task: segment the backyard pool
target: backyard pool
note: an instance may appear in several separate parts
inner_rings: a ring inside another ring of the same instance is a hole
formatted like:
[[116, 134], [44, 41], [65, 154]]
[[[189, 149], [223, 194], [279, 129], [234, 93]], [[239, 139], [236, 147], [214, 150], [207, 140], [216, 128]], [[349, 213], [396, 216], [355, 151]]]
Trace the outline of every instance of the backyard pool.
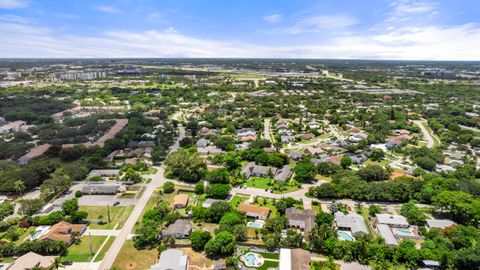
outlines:
[[250, 252], [241, 257], [242, 260], [247, 267], [259, 267], [263, 265], [264, 263], [264, 257], [259, 254], [258, 254]]
[[41, 236], [47, 233], [50, 228], [50, 226], [40, 226], [35, 229], [35, 231], [29, 237], [30, 240], [35, 240], [39, 238]]
[[395, 235], [402, 236], [415, 236], [415, 233], [410, 229], [395, 229], [397, 228], [393, 229], [392, 230]]
[[354, 239], [352, 235], [347, 232], [343, 231], [337, 231], [337, 235], [340, 240], [349, 241], [353, 241]]
[[255, 220], [255, 222], [249, 222], [248, 221], [247, 226], [255, 228], [260, 229], [262, 228], [265, 222], [262, 220]]

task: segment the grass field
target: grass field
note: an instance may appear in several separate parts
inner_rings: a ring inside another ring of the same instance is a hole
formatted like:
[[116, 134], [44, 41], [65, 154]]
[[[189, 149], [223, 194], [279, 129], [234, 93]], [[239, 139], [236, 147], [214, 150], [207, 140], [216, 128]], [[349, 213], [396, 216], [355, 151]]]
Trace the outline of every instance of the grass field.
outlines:
[[235, 195], [230, 201], [229, 204], [233, 207], [231, 208], [237, 209], [237, 208], [239, 205], [240, 204], [248, 199], [248, 197], [244, 196]]
[[[110, 206], [109, 208], [111, 221], [110, 223], [100, 224], [92, 224], [88, 227], [91, 229], [113, 229], [116, 224], [119, 223], [117, 230], [121, 228], [128, 217], [130, 212], [133, 210], [133, 206], [128, 207], [122, 206]], [[94, 220], [98, 220], [98, 216], [102, 215], [104, 222], [108, 222], [107, 206], [80, 206], [79, 210], [86, 211], [88, 214], [88, 219]]]
[[[89, 262], [93, 258], [94, 254], [98, 251], [100, 247], [106, 239], [106, 236], [91, 236], [92, 242], [92, 248], [94, 253], [93, 256], [90, 252], [90, 236], [83, 236], [80, 243], [78, 245], [74, 244], [68, 248], [67, 253], [62, 259], [74, 262]], [[104, 254], [109, 247], [107, 244], [101, 251], [101, 257], [103, 258]], [[114, 241], [109, 241], [110, 244]], [[113, 239], [113, 237], [110, 238]]]
[[113, 265], [112, 269], [117, 269], [121, 270], [125, 269], [132, 270], [139, 270], [150, 269], [151, 266], [156, 263], [159, 255], [157, 249], [145, 250], [137, 250], [133, 245], [133, 240], [127, 240], [117, 257]]
[[277, 214], [277, 210], [275, 206], [274, 207], [273, 199], [261, 197], [259, 197], [258, 199], [257, 197], [257, 202], [252, 203], [255, 205], [256, 205], [269, 208], [271, 210], [270, 217], [275, 217]]
[[251, 187], [263, 189], [268, 189], [271, 187], [272, 179], [266, 178], [256, 177], [252, 177], [244, 184], [248, 187]]

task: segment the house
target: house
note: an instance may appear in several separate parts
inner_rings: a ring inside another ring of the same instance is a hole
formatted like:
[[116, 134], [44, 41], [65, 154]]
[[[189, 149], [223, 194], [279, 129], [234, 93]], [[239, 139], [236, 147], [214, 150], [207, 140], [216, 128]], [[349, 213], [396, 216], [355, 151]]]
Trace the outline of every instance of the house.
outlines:
[[450, 166], [441, 164], [437, 164], [435, 168], [435, 170], [437, 173], [444, 172], [448, 172], [455, 171], [456, 169]]
[[190, 236], [191, 228], [190, 221], [185, 219], [177, 219], [174, 223], [170, 224], [165, 230], [162, 230], [162, 237], [169, 237], [177, 239], [184, 239], [189, 237]]
[[173, 205], [172, 205], [174, 209], [177, 208], [186, 208], [188, 204], [189, 198], [190, 197], [186, 194], [177, 194], [179, 195], [175, 195]]
[[361, 164], [368, 160], [368, 159], [365, 155], [361, 154], [357, 154], [355, 155], [351, 155], [349, 156], [353, 163], [356, 164]]
[[365, 235], [369, 233], [369, 232], [366, 226], [363, 218], [361, 215], [354, 213], [345, 214], [341, 212], [337, 212], [333, 215], [335, 216], [335, 221], [336, 225], [339, 230], [347, 230], [351, 231], [352, 235], [356, 236], [359, 235]]
[[255, 162], [250, 162], [242, 168], [241, 174], [244, 178], [248, 179], [253, 176], [268, 178], [273, 177], [276, 181], [280, 183], [284, 183], [289, 180], [293, 173], [291, 166], [285, 165], [279, 169], [275, 167], [259, 165], [255, 164]]
[[197, 148], [197, 152], [201, 155], [217, 155], [225, 153], [226, 152], [221, 149], [213, 146], [208, 146], [210, 147], [205, 147]]
[[311, 130], [312, 129], [319, 129], [320, 127], [320, 123], [318, 123], [318, 122], [314, 120], [308, 123], [308, 124]]
[[238, 130], [236, 134], [238, 139], [242, 141], [256, 140], [256, 132], [254, 129], [250, 128], [243, 128], [239, 130]]
[[270, 213], [270, 209], [265, 207], [258, 206], [246, 203], [241, 203], [238, 208], [238, 211], [241, 212], [245, 213], [246, 216], [250, 218], [265, 220], [267, 219]]
[[315, 135], [312, 133], [305, 133], [307, 134], [303, 134], [302, 136], [304, 140], [310, 140], [315, 138]]
[[187, 270], [189, 265], [189, 261], [187, 256], [185, 255], [184, 255], [183, 251], [174, 249], [170, 249], [163, 251], [160, 255], [159, 262], [151, 267], [151, 270]]
[[48, 232], [38, 238], [39, 240], [62, 241], [69, 245], [73, 244], [74, 238], [72, 237], [72, 233], [77, 233], [81, 236], [87, 229], [87, 225], [83, 224], [72, 224], [65, 221], [62, 221], [52, 226]]
[[378, 224], [377, 226], [377, 230], [379, 234], [385, 241], [385, 245], [390, 246], [398, 246], [398, 243], [389, 226], [384, 224]]
[[303, 157], [304, 153], [297, 151], [292, 151], [288, 153], [289, 157], [296, 161], [301, 159]]
[[220, 200], [209, 198], [208, 198], [203, 202], [202, 207], [205, 208], [210, 208], [212, 204], [218, 201], [220, 201]]
[[92, 184], [88, 184], [90, 185], [86, 185], [82, 188], [82, 192], [83, 194], [94, 195], [114, 195], [118, 193], [120, 186], [121, 185], [114, 185]]
[[50, 149], [51, 145], [49, 144], [42, 144], [30, 150], [29, 152], [18, 159], [18, 163], [21, 165], [25, 165], [29, 163], [32, 160], [38, 158], [42, 156]]
[[274, 176], [274, 178], [278, 183], [283, 184], [288, 180], [289, 180], [293, 173], [292, 169], [290, 166], [286, 165], [285, 164], [282, 168], [277, 170]]
[[289, 135], [281, 135], [280, 139], [282, 143], [286, 143], [284, 144], [289, 143], [295, 141], [295, 138], [293, 136]]
[[402, 140], [397, 138], [390, 140], [385, 143], [385, 146], [389, 149], [397, 148], [398, 147], [402, 144]]
[[279, 270], [310, 270], [311, 253], [307, 251], [302, 249], [286, 249], [282, 248], [280, 249], [279, 264]]
[[287, 121], [283, 120], [278, 120], [276, 123], [276, 127], [279, 128], [284, 128], [284, 129], [288, 128], [289, 125]]
[[197, 148], [204, 148], [208, 146], [210, 142], [211, 141], [201, 138], [203, 139], [199, 139], [196, 143]]
[[400, 228], [405, 227], [409, 227], [409, 224], [407, 220], [404, 216], [399, 215], [381, 214], [376, 214], [375, 217], [377, 224], [383, 224], [391, 227]]
[[439, 220], [433, 219], [427, 219], [426, 222], [426, 228], [430, 230], [430, 229], [435, 228], [444, 229], [452, 226], [456, 226], [457, 224], [453, 221], [446, 219], [437, 219]]
[[304, 210], [304, 211], [294, 208], [295, 207], [291, 207], [286, 209], [285, 214], [288, 220], [288, 227], [299, 229], [304, 232], [305, 237], [308, 237], [308, 235], [310, 231], [315, 225], [315, 220], [316, 214], [312, 211], [314, 210]]
[[27, 124], [26, 123], [25, 121], [13, 121], [15, 122], [10, 122], [4, 125], [0, 126], [0, 135], [1, 133], [12, 132], [17, 132], [21, 131], [21, 127]]
[[348, 140], [352, 142], [359, 142], [363, 140], [366, 140], [368, 137], [368, 135], [364, 133], [357, 133], [355, 134], [354, 134], [348, 137]]
[[45, 268], [45, 269], [50, 267], [53, 263], [55, 259], [55, 257], [51, 256], [43, 256], [33, 252], [29, 252], [19, 257], [11, 264], [5, 269], [8, 270], [29, 270], [33, 269], [37, 267]]
[[317, 147], [307, 147], [304, 149], [304, 153], [307, 154], [313, 155], [318, 154], [322, 154], [326, 152], [321, 148]]
[[93, 169], [95, 170], [91, 170], [88, 175], [87, 178], [96, 177], [94, 176], [107, 177], [115, 177], [119, 176], [120, 172], [120, 170], [112, 169]]

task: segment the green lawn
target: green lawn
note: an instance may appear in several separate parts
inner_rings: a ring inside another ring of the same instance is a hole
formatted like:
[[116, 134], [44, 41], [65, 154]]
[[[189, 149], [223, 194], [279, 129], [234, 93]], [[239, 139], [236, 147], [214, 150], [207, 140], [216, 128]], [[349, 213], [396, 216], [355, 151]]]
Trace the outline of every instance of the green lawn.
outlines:
[[[94, 254], [92, 255], [90, 251], [90, 236], [81, 236], [81, 241], [78, 245], [74, 244], [67, 249], [67, 254], [61, 259], [74, 262], [87, 262], [91, 261], [94, 255], [99, 249], [107, 237], [105, 236], [91, 236], [92, 248]], [[101, 252], [104, 253], [110, 247], [106, 245]], [[103, 259], [104, 254], [102, 254]], [[111, 241], [110, 242], [111, 245]]]
[[275, 206], [274, 207], [273, 199], [270, 198], [258, 197], [256, 203], [254, 200], [253, 204], [256, 205], [269, 208], [271, 210], [270, 217], [275, 217], [277, 214], [277, 210]]
[[248, 199], [248, 198], [249, 197], [236, 195], [230, 200], [229, 204], [233, 207], [232, 208], [236, 209], [239, 205], [240, 204]]
[[269, 184], [271, 184], [273, 180], [268, 178], [255, 177], [251, 177], [245, 184], [247, 187], [251, 187], [263, 189], [268, 189], [272, 186]]
[[269, 259], [279, 260], [279, 253], [265, 253], [259, 252], [258, 254], [262, 255], [264, 258]]
[[[95, 229], [113, 229], [116, 224], [119, 223], [117, 230], [121, 228], [128, 217], [134, 206], [127, 207], [123, 206], [110, 206], [109, 209], [111, 222], [103, 224], [91, 224], [88, 228]], [[108, 222], [108, 215], [106, 206], [80, 206], [79, 210], [85, 211], [89, 214], [87, 219], [98, 220], [99, 215], [102, 215], [104, 222]]]

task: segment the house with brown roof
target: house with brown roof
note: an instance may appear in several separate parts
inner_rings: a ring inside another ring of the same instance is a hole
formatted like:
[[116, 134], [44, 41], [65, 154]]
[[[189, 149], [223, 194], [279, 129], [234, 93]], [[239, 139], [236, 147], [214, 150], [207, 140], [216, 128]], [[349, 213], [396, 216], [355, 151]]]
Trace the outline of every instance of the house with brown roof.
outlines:
[[30, 252], [23, 255], [18, 258], [11, 264], [5, 269], [8, 270], [29, 270], [33, 269], [37, 267], [46, 268], [50, 267], [53, 263], [55, 259], [55, 257], [51, 256], [43, 256], [33, 252]]
[[311, 253], [307, 251], [302, 249], [286, 249], [282, 248], [280, 249], [279, 266], [278, 270], [310, 270]]
[[52, 226], [48, 232], [38, 238], [39, 240], [62, 241], [68, 245], [72, 244], [74, 240], [71, 233], [77, 233], [81, 236], [87, 229], [87, 225], [83, 224], [72, 224], [66, 221], [62, 221]]
[[26, 165], [27, 164], [32, 160], [38, 158], [42, 156], [50, 149], [51, 145], [49, 144], [43, 144], [38, 146], [37, 146], [30, 150], [29, 152], [18, 159], [18, 163], [22, 165]]
[[250, 218], [260, 219], [263, 220], [267, 219], [270, 213], [270, 209], [265, 207], [258, 206], [246, 203], [243, 203], [239, 205], [238, 210], [240, 212], [245, 213], [246, 216]]
[[173, 204], [172, 205], [173, 208], [186, 208], [188, 204], [189, 198], [190, 197], [186, 194], [177, 194], [179, 195], [175, 195]]

